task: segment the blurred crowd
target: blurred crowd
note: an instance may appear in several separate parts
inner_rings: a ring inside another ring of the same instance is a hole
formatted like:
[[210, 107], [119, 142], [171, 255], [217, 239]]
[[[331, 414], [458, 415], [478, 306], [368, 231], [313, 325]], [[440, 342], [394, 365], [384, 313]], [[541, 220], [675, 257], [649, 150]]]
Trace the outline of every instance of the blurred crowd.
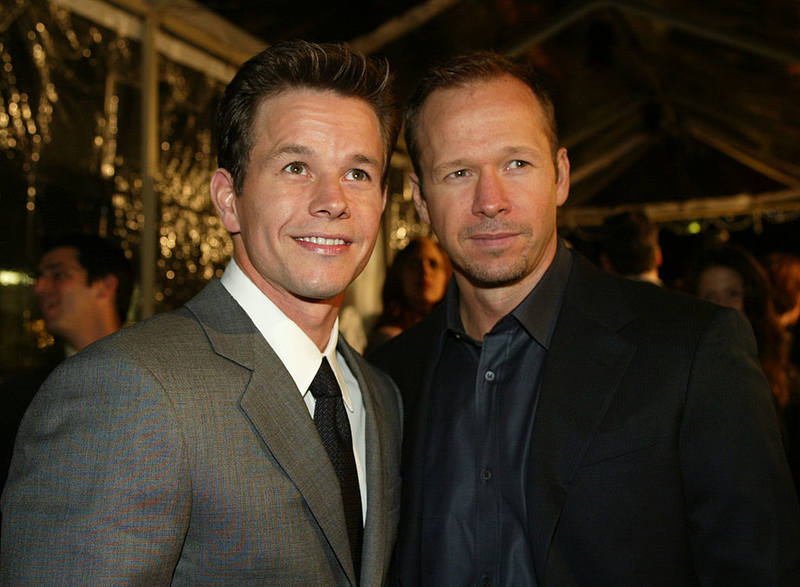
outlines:
[[[685, 273], [670, 287], [716, 304], [734, 309], [745, 315], [754, 332], [762, 369], [772, 389], [774, 404], [785, 448], [796, 486], [800, 490], [800, 346], [797, 342], [798, 319], [800, 315], [800, 256], [786, 252], [773, 252], [759, 259], [744, 247], [726, 242], [713, 242], [702, 247], [687, 263]], [[657, 228], [641, 211], [630, 211], [606, 218], [601, 232], [598, 262], [605, 270], [632, 279], [650, 281], [659, 286], [665, 286], [658, 273], [663, 260]]]

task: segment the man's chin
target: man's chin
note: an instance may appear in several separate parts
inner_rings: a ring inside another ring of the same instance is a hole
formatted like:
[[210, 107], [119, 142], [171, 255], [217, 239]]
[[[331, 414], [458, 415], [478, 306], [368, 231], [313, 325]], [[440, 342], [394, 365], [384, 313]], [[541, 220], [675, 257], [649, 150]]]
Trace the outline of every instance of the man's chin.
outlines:
[[501, 266], [483, 265], [472, 263], [461, 267], [459, 272], [474, 286], [482, 289], [497, 288], [514, 284], [523, 279], [527, 274], [526, 267], [521, 264], [517, 266], [506, 264]]
[[295, 292], [294, 294], [297, 298], [307, 302], [333, 305], [342, 301], [344, 296], [344, 290], [340, 288], [322, 287], [318, 288], [307, 288], [300, 292]]

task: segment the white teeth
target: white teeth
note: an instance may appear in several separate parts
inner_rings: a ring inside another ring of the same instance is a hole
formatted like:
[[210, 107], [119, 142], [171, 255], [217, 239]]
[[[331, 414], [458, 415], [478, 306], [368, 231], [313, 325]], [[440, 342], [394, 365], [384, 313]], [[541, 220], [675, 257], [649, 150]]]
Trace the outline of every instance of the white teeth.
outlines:
[[336, 245], [344, 245], [345, 241], [342, 239], [332, 239], [317, 237], [300, 237], [295, 240], [307, 242], [319, 245], [331, 246]]

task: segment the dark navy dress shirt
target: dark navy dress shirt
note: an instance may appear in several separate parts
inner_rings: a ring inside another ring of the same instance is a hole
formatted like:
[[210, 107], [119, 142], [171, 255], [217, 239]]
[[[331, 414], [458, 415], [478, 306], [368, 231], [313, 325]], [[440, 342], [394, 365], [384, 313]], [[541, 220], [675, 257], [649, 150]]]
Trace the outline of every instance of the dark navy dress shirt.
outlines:
[[432, 384], [427, 429], [425, 469], [423, 493], [422, 564], [423, 585], [434, 587], [476, 585], [536, 586], [527, 512], [526, 477], [536, 471], [528, 471], [529, 455], [541, 372], [571, 268], [571, 257], [561, 241], [555, 259], [539, 283], [517, 308], [498, 322], [482, 341], [473, 340], [465, 332], [460, 318], [457, 285], [452, 281], [446, 298], [448, 326], [441, 339], [439, 357]]

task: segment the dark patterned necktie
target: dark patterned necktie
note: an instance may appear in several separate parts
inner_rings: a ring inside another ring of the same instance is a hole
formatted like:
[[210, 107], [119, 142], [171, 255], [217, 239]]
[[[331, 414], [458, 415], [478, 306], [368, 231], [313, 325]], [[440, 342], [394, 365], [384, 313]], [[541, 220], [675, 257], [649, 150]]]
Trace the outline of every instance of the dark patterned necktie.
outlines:
[[353, 560], [356, 578], [360, 577], [361, 558], [363, 534], [362, 512], [360, 490], [354, 456], [350, 427], [341, 392], [332, 369], [327, 358], [323, 357], [321, 365], [309, 389], [315, 398], [314, 421], [340, 483], [346, 522]]

